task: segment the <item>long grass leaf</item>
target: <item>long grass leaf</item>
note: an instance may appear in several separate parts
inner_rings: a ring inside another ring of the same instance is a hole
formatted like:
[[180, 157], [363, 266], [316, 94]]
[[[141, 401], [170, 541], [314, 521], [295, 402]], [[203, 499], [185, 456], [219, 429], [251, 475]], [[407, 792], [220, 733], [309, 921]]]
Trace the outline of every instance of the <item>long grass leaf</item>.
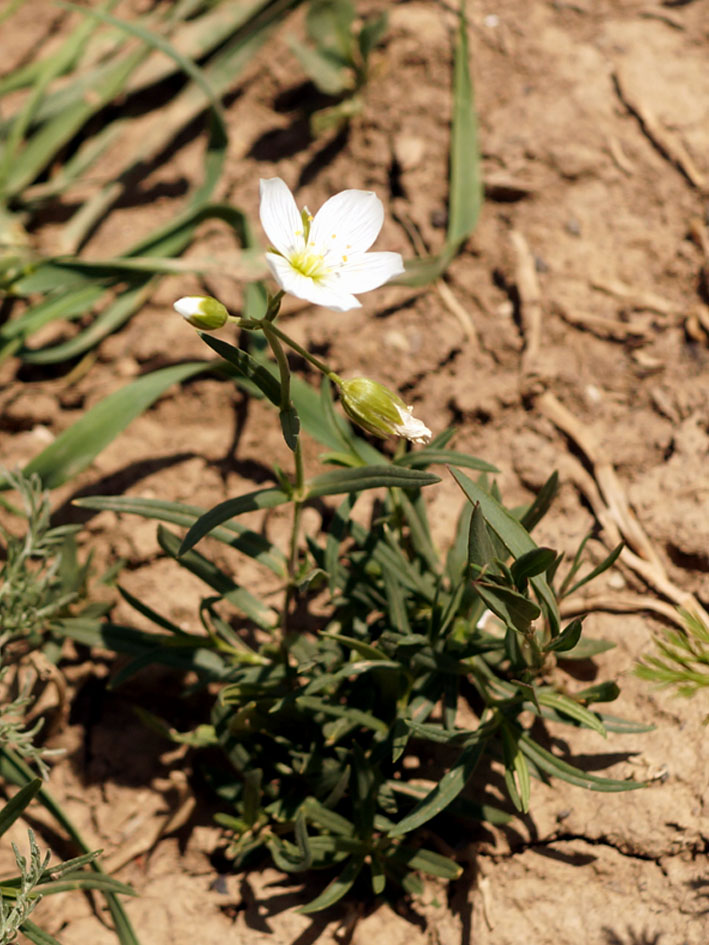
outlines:
[[179, 555], [185, 554], [200, 540], [217, 526], [236, 516], [246, 512], [275, 507], [289, 501], [290, 497], [281, 489], [273, 487], [254, 491], [235, 498], [226, 500], [208, 511], [199, 518], [189, 530], [183, 541], [179, 551]]
[[587, 773], [555, 756], [532, 740], [528, 735], [522, 734], [518, 743], [522, 751], [533, 764], [550, 775], [557, 777], [570, 783], [587, 789], [602, 792], [614, 792], [635, 790], [647, 785], [643, 782], [602, 778]]
[[[92, 852], [75, 826], [46, 787], [41, 786], [38, 792], [38, 798], [44, 806], [82, 851], [87, 854]], [[32, 771], [26, 763], [11, 750], [5, 747], [0, 747], [0, 774], [18, 786], [23, 786], [35, 780]], [[123, 906], [113, 892], [104, 891], [104, 897], [111, 913], [119, 940], [122, 945], [140, 945]], [[101, 875], [105, 875], [99, 863], [93, 860], [90, 865], [93, 871]], [[40, 940], [40, 945], [46, 945], [46, 940]]]
[[22, 814], [26, 808], [42, 787], [42, 782], [40, 778], [35, 778], [24, 786], [7, 802], [0, 812], [0, 836], [2, 836], [9, 828]]
[[[38, 473], [45, 488], [51, 489], [72, 478], [85, 469], [102, 450], [137, 417], [171, 386], [210, 368], [209, 362], [191, 362], [162, 369], [142, 377], [110, 395], [90, 409], [71, 427], [58, 436], [56, 440], [26, 465], [25, 474]], [[5, 486], [5, 482], [0, 482], [0, 487]]]
[[[172, 524], [183, 526], [189, 528], [208, 510], [200, 507], [162, 500], [125, 496], [86, 496], [74, 500], [73, 504], [83, 508], [114, 511], [125, 514], [134, 514]], [[211, 537], [233, 547], [267, 567], [281, 578], [287, 575], [287, 563], [285, 555], [262, 535], [252, 531], [237, 522], [226, 522], [223, 526], [213, 529], [210, 533]]]
[[467, 17], [462, 3], [454, 53], [453, 80], [453, 110], [451, 127], [448, 222], [446, 244], [437, 256], [406, 261], [406, 273], [394, 280], [398, 284], [413, 286], [424, 285], [440, 277], [448, 267], [462, 245], [475, 228], [482, 204], [482, 180], [477, 121], [472, 80], [470, 72], [467, 32]]

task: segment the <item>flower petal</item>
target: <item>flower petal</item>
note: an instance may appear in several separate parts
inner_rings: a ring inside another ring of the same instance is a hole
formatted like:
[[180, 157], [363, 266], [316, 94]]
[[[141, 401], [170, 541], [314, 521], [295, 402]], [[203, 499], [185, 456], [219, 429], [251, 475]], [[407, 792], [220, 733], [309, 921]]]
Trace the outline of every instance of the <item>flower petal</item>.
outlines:
[[401, 420], [400, 424], [395, 424], [395, 430], [397, 434], [415, 443], [426, 445], [432, 439], [432, 432], [422, 421], [413, 416], [413, 407], [409, 406], [410, 407], [398, 408]]
[[383, 205], [374, 192], [350, 189], [341, 192], [328, 199], [317, 213], [311, 225], [309, 241], [317, 251], [325, 254], [327, 264], [334, 264], [333, 255], [339, 258], [343, 255], [366, 252], [377, 237], [382, 227], [384, 216]]
[[287, 259], [274, 253], [266, 253], [266, 260], [273, 275], [280, 287], [286, 292], [304, 300], [336, 311], [345, 311], [355, 308], [361, 307], [361, 303], [352, 295], [340, 289], [337, 283], [331, 280], [326, 283], [318, 282], [294, 269]]
[[340, 291], [356, 294], [370, 291], [382, 285], [393, 277], [404, 272], [403, 260], [399, 253], [391, 252], [371, 252], [348, 255], [347, 261], [342, 263], [327, 279], [327, 284], [336, 285]]
[[273, 247], [285, 256], [304, 248], [305, 244], [302, 218], [290, 189], [281, 178], [260, 179], [260, 217], [263, 228]]

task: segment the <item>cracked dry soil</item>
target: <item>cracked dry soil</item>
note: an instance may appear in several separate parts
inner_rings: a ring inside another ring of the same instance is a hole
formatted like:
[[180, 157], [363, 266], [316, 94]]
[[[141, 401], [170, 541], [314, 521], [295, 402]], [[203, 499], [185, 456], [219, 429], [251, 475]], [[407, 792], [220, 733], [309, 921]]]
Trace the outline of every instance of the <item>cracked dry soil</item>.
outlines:
[[[570, 470], [579, 452], [539, 408], [538, 394], [551, 391], [590, 434], [618, 479], [674, 585], [709, 605], [709, 363], [706, 182], [709, 178], [709, 11], [706, 0], [656, 4], [633, 0], [471, 0], [470, 35], [488, 197], [478, 229], [450, 270], [445, 291], [388, 288], [363, 298], [364, 309], [338, 315], [289, 302], [283, 315], [296, 339], [329, 357], [337, 371], [368, 374], [401, 391], [435, 431], [456, 423], [458, 446], [497, 464], [504, 495], [525, 502], [553, 468], [561, 470], [562, 490], [537, 539], [568, 552], [593, 528], [592, 553], [600, 556], [604, 530]], [[614, 713], [655, 725], [648, 734], [599, 736], [551, 727], [553, 743], [580, 756], [587, 770], [651, 781], [647, 790], [609, 796], [562, 785], [533, 784], [532, 812], [521, 820], [461, 840], [466, 872], [448, 891], [431, 884], [423, 901], [369, 909], [352, 900], [314, 919], [294, 913], [323, 880], [290, 878], [268, 867], [233, 877], [214, 853], [220, 843], [208, 798], [190, 799], [190, 757], [141, 727], [130, 711], [131, 699], [189, 726], [175, 683], [151, 674], [112, 694], [105, 689], [110, 662], [69, 653], [67, 673], [74, 704], [56, 713], [49, 744], [68, 750], [52, 768], [51, 788], [121, 880], [133, 883], [141, 896], [126, 905], [142, 942], [152, 945], [214, 943], [510, 945], [706, 945], [709, 940], [707, 697], [685, 702], [651, 690], [630, 674], [663, 622], [653, 610], [614, 612], [613, 603], [628, 595], [662, 596], [624, 568], [598, 582], [586, 632], [618, 644], [584, 668], [584, 680], [615, 678], [623, 691]], [[389, 8], [390, 28], [362, 114], [343, 138], [314, 141], [301, 134], [306, 97], [282, 30], [254, 63], [227, 108], [232, 144], [220, 194], [256, 217], [258, 176], [282, 176], [312, 208], [345, 186], [375, 189], [389, 211], [380, 245], [411, 255], [407, 232], [413, 227], [431, 251], [441, 246], [445, 208], [453, 10], [432, 0], [380, 4], [371, 0], [361, 11]], [[75, 518], [68, 501], [79, 492], [123, 493], [211, 505], [264, 479], [263, 455], [286, 458], [270, 419], [216, 379], [200, 379], [165, 396], [111, 445], [79, 480], [55, 493], [61, 517]], [[206, 356], [200, 341], [171, 312], [172, 299], [200, 290], [189, 277], [169, 277], [129, 325], [100, 344], [97, 362], [81, 377], [26, 375], [14, 362], [0, 366], [3, 461], [22, 464], [102, 397], [142, 372], [184, 358]], [[200, 587], [159, 554], [154, 525], [102, 513], [87, 517], [83, 541], [102, 566], [122, 555], [127, 589], [192, 629]], [[42, 905], [41, 918], [65, 945], [107, 945], [114, 941], [97, 902], [67, 894]], [[131, 241], [176, 211], [179, 201], [163, 195], [148, 205], [128, 198], [106, 218], [86, 250], [95, 257]], [[198, 175], [204, 140], [198, 136], [182, 144], [139, 185], [167, 195]], [[235, 308], [241, 299], [228, 236], [210, 224], [190, 252], [224, 261], [208, 288]], [[521, 233], [533, 259], [542, 317], [532, 364], [520, 300], [518, 237]], [[446, 545], [458, 507], [456, 488], [445, 482], [431, 499], [439, 544]], [[39, 17], [26, 13], [2, 39], [19, 59], [38, 39]], [[66, 847], [36, 813], [35, 826], [59, 856]], [[285, 530], [276, 513], [263, 526], [276, 540]], [[49, 223], [36, 237], [51, 249], [57, 228]], [[240, 563], [239, 581], [263, 580]], [[500, 772], [493, 768], [490, 782], [502, 797]], [[122, 602], [116, 619], [137, 621]]]

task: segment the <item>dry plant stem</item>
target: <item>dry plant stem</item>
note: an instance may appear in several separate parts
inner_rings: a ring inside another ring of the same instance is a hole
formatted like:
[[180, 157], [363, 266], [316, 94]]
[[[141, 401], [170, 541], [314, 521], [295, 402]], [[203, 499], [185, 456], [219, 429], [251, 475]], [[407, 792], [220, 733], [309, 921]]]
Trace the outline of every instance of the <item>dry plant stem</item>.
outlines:
[[646, 322], [626, 322], [601, 316], [571, 312], [557, 302], [554, 306], [554, 311], [567, 323], [590, 332], [600, 338], [618, 341], [625, 341], [631, 338], [649, 339], [648, 328]]
[[542, 326], [542, 312], [541, 293], [533, 255], [524, 236], [519, 231], [511, 231], [510, 238], [516, 257], [515, 279], [520, 299], [520, 313], [525, 345], [521, 363], [522, 375], [536, 374], [536, 364], [540, 350]]
[[537, 406], [541, 413], [549, 419], [579, 447], [593, 467], [593, 478], [577, 462], [568, 457], [567, 468], [571, 467], [573, 480], [587, 497], [597, 518], [603, 526], [609, 545], [617, 545], [620, 537], [630, 546], [623, 549], [619, 559], [646, 583], [675, 604], [695, 614], [705, 621], [709, 621], [709, 615], [694, 596], [678, 587], [671, 581], [654, 547], [630, 508], [621, 485], [610, 463], [601, 457], [600, 448], [591, 435], [551, 392], [546, 392], [537, 399]]
[[636, 613], [643, 610], [654, 612], [683, 629], [685, 624], [675, 606], [647, 595], [633, 594], [612, 595], [600, 594], [580, 595], [564, 599], [560, 605], [560, 614], [565, 618], [582, 615], [592, 611], [604, 611], [612, 613]]
[[652, 292], [629, 285], [618, 280], [592, 280], [591, 287], [599, 291], [628, 303], [631, 308], [646, 310], [661, 315], [670, 316], [677, 310], [672, 302]]
[[660, 152], [666, 158], [680, 170], [690, 183], [703, 194], [707, 194], [707, 181], [696, 165], [680, 139], [674, 134], [662, 126], [656, 117], [643, 101], [631, 92], [620, 71], [616, 71], [613, 77], [618, 96], [626, 107], [638, 120], [644, 133]]

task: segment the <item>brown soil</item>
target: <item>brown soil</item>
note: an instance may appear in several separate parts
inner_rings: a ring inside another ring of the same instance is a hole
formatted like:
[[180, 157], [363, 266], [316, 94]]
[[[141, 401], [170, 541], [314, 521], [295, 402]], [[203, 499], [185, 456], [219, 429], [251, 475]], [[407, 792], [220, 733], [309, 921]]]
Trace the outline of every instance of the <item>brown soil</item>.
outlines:
[[[456, 445], [498, 465], [504, 495], [525, 502], [555, 467], [562, 471], [561, 495], [539, 531], [540, 540], [571, 552], [595, 521], [580, 484], [578, 450], [551, 420], [541, 392], [555, 394], [614, 470], [672, 583], [709, 605], [709, 348], [705, 235], [709, 173], [709, 24], [706, 1], [653, 3], [639, 0], [478, 0], [470, 5], [470, 37], [488, 193], [478, 230], [447, 275], [448, 293], [390, 287], [363, 297], [364, 309], [340, 315], [289, 301], [283, 320], [298, 341], [325, 352], [337, 371], [366, 374], [401, 390], [432, 429], [458, 426]], [[49, 741], [68, 752], [53, 768], [49, 786], [116, 874], [141, 893], [126, 905], [143, 944], [367, 942], [496, 945], [582, 945], [705, 945], [709, 938], [709, 801], [704, 698], [684, 703], [650, 689], [630, 674], [662, 623], [653, 613], [608, 613], [604, 607], [630, 593], [659, 597], [626, 568], [599, 581], [600, 608], [588, 620], [589, 633], [616, 641], [618, 647], [596, 659], [598, 679], [615, 678], [622, 684], [617, 714], [656, 725], [647, 735], [574, 736], [572, 747], [618, 777], [648, 778], [652, 787], [633, 794], [605, 795], [534, 783], [531, 816], [470, 845], [470, 868], [448, 892], [432, 885], [422, 902], [367, 912], [352, 901], [313, 920], [294, 912], [314, 891], [269, 868], [243, 876], [219, 875], [212, 854], [220, 843], [208, 799], [190, 800], [186, 755], [145, 730], [130, 712], [131, 700], [185, 718], [174, 683], [153, 677], [111, 694], [104, 689], [110, 663], [71, 661], [67, 671], [77, 702]], [[389, 209], [380, 247], [412, 255], [406, 229], [414, 226], [432, 252], [441, 246], [445, 221], [453, 11], [443, 3], [362, 3], [368, 9], [389, 8], [390, 28], [364, 112], [344, 139], [307, 140], [301, 110], [273, 110], [303, 81], [281, 33], [254, 63], [227, 111], [232, 140], [221, 194], [256, 218], [258, 176], [282, 176], [312, 209], [344, 186], [376, 189]], [[285, 454], [272, 420], [225, 383], [203, 378], [165, 396], [99, 456], [87, 473], [54, 494], [63, 519], [76, 493], [123, 493], [210, 504], [249, 489], [267, 474], [262, 459]], [[199, 339], [170, 309], [174, 298], [201, 290], [191, 277], [171, 277], [127, 327], [100, 345], [97, 362], [79, 378], [49, 378], [7, 363], [0, 368], [3, 462], [21, 465], [101, 398], [133, 377], [164, 364], [208, 354]], [[125, 557], [124, 586], [187, 628], [195, 628], [199, 586], [160, 554], [153, 524], [104, 513], [85, 517], [84, 545], [94, 549], [98, 566]], [[104, 945], [115, 941], [92, 900], [73, 893], [43, 903], [36, 916], [66, 945]], [[163, 196], [112, 212], [88, 246], [94, 257], [126, 245], [175, 212], [180, 200]], [[233, 247], [218, 226], [210, 225], [190, 252], [215, 257], [223, 267], [207, 288], [236, 307], [241, 295]], [[200, 174], [203, 137], [186, 143], [140, 187], [167, 195]], [[19, 61], [38, 39], [37, 2], [2, 32]], [[460, 502], [455, 488], [446, 482], [432, 498], [440, 543], [445, 545]], [[541, 292], [541, 337], [537, 349], [523, 277], [526, 244]], [[66, 853], [38, 810], [35, 816], [44, 843]], [[116, 618], [144, 625], [125, 604], [118, 604]], [[265, 527], [278, 537], [281, 520], [273, 515]], [[46, 226], [41, 237], [49, 248], [57, 232]], [[5, 850], [0, 873], [12, 868]]]

